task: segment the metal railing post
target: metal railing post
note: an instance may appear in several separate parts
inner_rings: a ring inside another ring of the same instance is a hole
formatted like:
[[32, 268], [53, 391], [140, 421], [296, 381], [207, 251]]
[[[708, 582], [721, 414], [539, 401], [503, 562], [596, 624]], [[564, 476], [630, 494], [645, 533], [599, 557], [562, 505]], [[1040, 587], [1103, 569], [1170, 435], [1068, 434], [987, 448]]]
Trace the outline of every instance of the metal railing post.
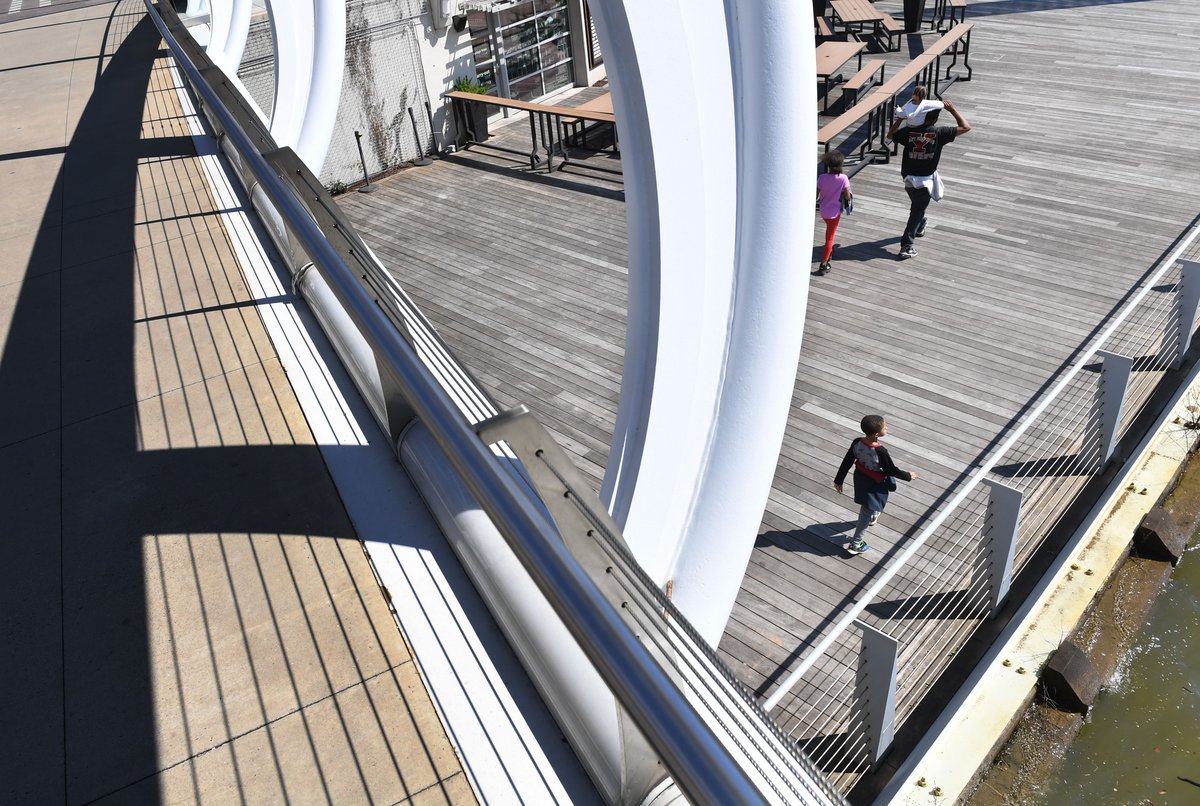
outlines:
[[1128, 388], [1128, 381], [1132, 371], [1133, 359], [1106, 351], [1098, 351], [1097, 355], [1101, 358], [1102, 364], [1095, 405], [1098, 407], [1097, 430], [1099, 448], [1098, 467], [1102, 468], [1113, 456], [1119, 434], [1119, 427]]
[[856, 621], [857, 626], [862, 630], [862, 651], [859, 660], [855, 698], [864, 716], [863, 721], [870, 763], [873, 765], [880, 760], [890, 747], [894, 736], [898, 653], [897, 640], [861, 621]]
[[1180, 260], [1181, 268], [1181, 275], [1177, 326], [1178, 330], [1178, 354], [1172, 365], [1172, 369], [1178, 369], [1182, 364], [1191, 342], [1197, 313], [1200, 308], [1200, 262], [1189, 260]]
[[984, 530], [984, 546], [991, 549], [985, 568], [990, 580], [989, 591], [991, 616], [995, 616], [1010, 587], [1018, 533], [1023, 494], [1020, 490], [997, 480], [989, 479], [985, 481], [989, 488], [989, 498]]

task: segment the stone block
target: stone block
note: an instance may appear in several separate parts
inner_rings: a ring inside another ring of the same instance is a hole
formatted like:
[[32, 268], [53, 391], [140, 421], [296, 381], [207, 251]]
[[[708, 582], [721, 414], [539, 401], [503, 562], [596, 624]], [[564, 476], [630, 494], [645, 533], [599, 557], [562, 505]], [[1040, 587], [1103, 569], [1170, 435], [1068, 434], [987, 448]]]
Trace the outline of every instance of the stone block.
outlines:
[[1156, 506], [1145, 515], [1135, 531], [1134, 538], [1135, 551], [1139, 556], [1149, 559], [1167, 561], [1176, 565], [1186, 549], [1188, 535], [1179, 527], [1170, 513], [1160, 506]]
[[1063, 642], [1051, 657], [1043, 671], [1040, 682], [1041, 692], [1044, 698], [1060, 709], [1085, 714], [1093, 703], [1103, 684], [1103, 680], [1084, 652], [1069, 640]]

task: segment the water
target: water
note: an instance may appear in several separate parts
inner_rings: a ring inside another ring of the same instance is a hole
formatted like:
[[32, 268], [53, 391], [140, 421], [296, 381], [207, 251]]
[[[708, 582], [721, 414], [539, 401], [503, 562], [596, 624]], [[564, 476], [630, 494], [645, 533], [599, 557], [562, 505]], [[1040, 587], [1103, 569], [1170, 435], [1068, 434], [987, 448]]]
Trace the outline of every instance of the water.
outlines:
[[1144, 804], [1184, 806], [1200, 803], [1200, 551], [1191, 550], [1184, 557], [1150, 612], [1148, 623], [1097, 702], [1054, 776], [1041, 787], [1039, 805], [1058, 806], [1065, 804]]

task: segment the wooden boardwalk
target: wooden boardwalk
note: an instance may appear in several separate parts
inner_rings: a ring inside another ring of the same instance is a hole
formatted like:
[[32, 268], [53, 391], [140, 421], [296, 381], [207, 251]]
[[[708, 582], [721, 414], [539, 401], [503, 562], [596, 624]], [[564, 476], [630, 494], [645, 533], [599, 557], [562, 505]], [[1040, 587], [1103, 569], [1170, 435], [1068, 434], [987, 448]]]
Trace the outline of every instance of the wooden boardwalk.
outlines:
[[[854, 176], [855, 213], [842, 221], [831, 275], [812, 278], [793, 407], [773, 489], [748, 572], [720, 650], [745, 683], [766, 696], [929, 517], [1084, 345], [1200, 213], [1200, 106], [1200, 30], [1191, 0], [1090, 1], [1084, 0], [971, 0], [973, 82], [956, 84], [948, 93], [975, 128], [942, 157], [948, 196], [931, 207], [929, 232], [915, 259], [897, 262], [898, 239], [908, 210], [897, 163], [869, 167]], [[578, 170], [547, 177], [510, 158], [474, 148], [425, 168], [408, 170], [380, 182], [381, 192], [338, 199], [368, 241], [471, 369], [504, 405], [527, 403], [597, 485], [606, 460], [620, 382], [626, 286], [625, 210], [619, 183]], [[919, 482], [901, 487], [872, 536], [872, 552], [851, 559], [839, 548], [856, 508], [831, 488], [832, 475], [864, 412], [888, 415], [891, 449], [901, 467], [919, 470]], [[920, 636], [965, 630], [965, 617], [937, 623], [914, 611], [903, 623], [915, 638], [902, 652], [920, 652]], [[904, 572], [892, 582], [896, 608], [936, 570], [927, 565]], [[907, 37], [899, 53], [888, 54], [890, 75], [937, 35]], [[517, 142], [529, 129], [520, 120], [498, 136]], [[796, 257], [797, 272], [816, 264], [815, 250]], [[900, 18], [899, 0], [880, 0], [879, 6]], [[844, 647], [830, 661], [831, 674], [850, 648]], [[868, 611], [867, 620], [886, 617], [886, 606]]]

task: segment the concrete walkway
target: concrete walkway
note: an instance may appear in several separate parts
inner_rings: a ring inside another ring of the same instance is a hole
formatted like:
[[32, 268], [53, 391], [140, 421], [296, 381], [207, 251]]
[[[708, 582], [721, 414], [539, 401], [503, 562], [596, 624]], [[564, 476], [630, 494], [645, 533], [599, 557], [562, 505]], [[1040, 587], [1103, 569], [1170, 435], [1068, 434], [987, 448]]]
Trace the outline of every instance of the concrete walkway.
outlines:
[[471, 803], [473, 795], [378, 585], [252, 301], [199, 165], [161, 45], [140, 1], [126, 0], [0, 25], [0, 211], [0, 569], [0, 802], [300, 802]]

